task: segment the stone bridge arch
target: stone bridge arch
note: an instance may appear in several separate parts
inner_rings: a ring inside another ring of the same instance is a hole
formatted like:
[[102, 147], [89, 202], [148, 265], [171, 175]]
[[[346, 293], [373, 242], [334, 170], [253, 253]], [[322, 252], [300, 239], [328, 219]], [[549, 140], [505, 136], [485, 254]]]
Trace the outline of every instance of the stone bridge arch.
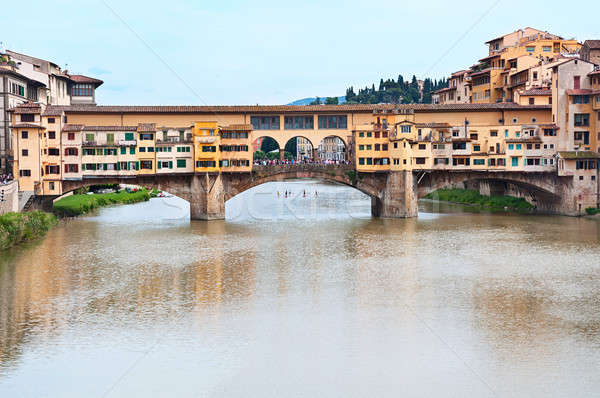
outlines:
[[565, 185], [556, 174], [548, 172], [533, 173], [529, 172], [493, 172], [459, 171], [454, 172], [445, 170], [446, 171], [433, 171], [421, 173], [416, 173], [417, 185], [417, 197], [422, 198], [434, 191], [463, 183], [470, 188], [479, 190], [482, 195], [508, 195], [523, 198], [537, 207], [538, 211], [559, 212], [562, 205], [562, 197]]

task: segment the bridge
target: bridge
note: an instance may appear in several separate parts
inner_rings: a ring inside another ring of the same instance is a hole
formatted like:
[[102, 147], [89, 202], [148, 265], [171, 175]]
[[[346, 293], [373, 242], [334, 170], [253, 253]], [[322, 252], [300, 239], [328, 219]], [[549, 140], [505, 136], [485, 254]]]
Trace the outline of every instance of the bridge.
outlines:
[[[368, 172], [360, 172], [352, 165], [331, 165], [303, 163], [277, 165], [255, 166], [248, 173], [181, 173], [126, 176], [109, 176], [85, 177], [80, 180], [63, 180], [64, 192], [69, 192], [82, 187], [100, 184], [133, 184], [168, 192], [189, 202], [191, 219], [212, 220], [225, 218], [225, 202], [238, 194], [261, 184], [290, 179], [308, 178], [339, 183], [356, 189], [371, 197], [373, 216], [396, 218], [417, 217], [417, 200], [438, 189], [462, 183], [471, 188], [479, 189], [482, 194], [502, 195], [507, 194], [524, 198], [536, 206], [538, 212], [555, 214], [578, 215], [582, 209], [576, 209], [571, 177], [559, 177], [553, 172], [537, 172], [477, 171], [471, 170], [457, 171], [439, 170]], [[51, 201], [47, 197], [45, 207], [51, 206]]]

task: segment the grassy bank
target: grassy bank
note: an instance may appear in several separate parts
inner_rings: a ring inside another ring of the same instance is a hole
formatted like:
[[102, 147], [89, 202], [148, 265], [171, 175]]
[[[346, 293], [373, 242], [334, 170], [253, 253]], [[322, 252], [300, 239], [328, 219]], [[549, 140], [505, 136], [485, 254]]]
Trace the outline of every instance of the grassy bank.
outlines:
[[589, 207], [590, 208], [586, 208], [586, 213], [589, 215], [596, 215], [600, 214], [600, 210], [599, 208], [595, 208]]
[[483, 209], [498, 211], [501, 210], [507, 210], [519, 212], [528, 212], [534, 209], [534, 206], [523, 199], [509, 196], [486, 196], [479, 194], [477, 190], [461, 189], [442, 189], [426, 195], [426, 198], [436, 200], [464, 204], [475, 205]]
[[130, 204], [150, 200], [150, 194], [145, 190], [139, 190], [131, 193], [124, 190], [117, 193], [95, 194], [72, 195], [61, 199], [55, 202], [53, 206], [55, 213], [62, 217], [69, 217], [81, 215], [89, 212], [94, 209], [105, 206], [115, 204]]
[[21, 213], [10, 213], [0, 216], [0, 250], [3, 250], [26, 241], [29, 241], [43, 236], [51, 227], [57, 223], [57, 219], [55, 215], [39, 211], [32, 211]]

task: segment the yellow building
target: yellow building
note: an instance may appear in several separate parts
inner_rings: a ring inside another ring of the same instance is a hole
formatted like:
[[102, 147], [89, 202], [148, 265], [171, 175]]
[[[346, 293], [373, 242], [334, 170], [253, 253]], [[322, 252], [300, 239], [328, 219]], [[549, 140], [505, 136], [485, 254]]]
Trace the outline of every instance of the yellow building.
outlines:
[[221, 157], [219, 161], [220, 170], [223, 172], [247, 172], [251, 171], [253, 158], [251, 137], [252, 125], [231, 125], [220, 127], [220, 144], [219, 149]]
[[196, 172], [219, 172], [220, 168], [219, 163], [221, 159], [220, 154], [220, 132], [217, 122], [213, 121], [208, 121], [206, 122], [195, 122], [193, 129], [195, 169]]
[[137, 140], [138, 138], [137, 146], [136, 169], [138, 175], [149, 174], [156, 174], [156, 158], [155, 154], [156, 142], [156, 130], [155, 123], [140, 123], [137, 127]]

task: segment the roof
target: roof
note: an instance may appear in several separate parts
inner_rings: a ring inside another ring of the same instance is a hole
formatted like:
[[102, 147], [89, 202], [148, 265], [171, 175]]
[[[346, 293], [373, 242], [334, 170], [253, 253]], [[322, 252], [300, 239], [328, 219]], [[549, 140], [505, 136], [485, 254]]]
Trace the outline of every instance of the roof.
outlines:
[[43, 83], [36, 80], [34, 80], [12, 69], [13, 68], [0, 67], [0, 74], [9, 74], [17, 77], [27, 81], [28, 83], [36, 85], [45, 87], [46, 85]]
[[480, 62], [492, 59], [501, 56], [498, 54], [492, 54], [494, 55], [490, 55], [479, 60], [479, 62]]
[[552, 95], [552, 91], [551, 89], [539, 88], [531, 88], [533, 89], [525, 90], [519, 94], [522, 94], [520, 95], [535, 96], [547, 96]]
[[42, 114], [42, 116], [61, 116], [63, 112], [63, 110], [57, 107], [47, 106]]
[[40, 104], [29, 101], [24, 103], [20, 104], [10, 110], [16, 114], [37, 114], [41, 113], [41, 108]]
[[588, 74], [588, 76], [596, 75], [600, 75], [600, 69], [598, 70], [596, 70]]
[[463, 75], [469, 73], [469, 71], [467, 70], [461, 70], [456, 72], [455, 72], [451, 74], [451, 77], [454, 77]]
[[440, 93], [448, 91], [453, 91], [457, 89], [457, 87], [447, 87], [434, 91], [434, 93]]
[[237, 131], [248, 131], [253, 130], [253, 129], [252, 125], [246, 124], [237, 124], [233, 125], [230, 125], [221, 127], [221, 130], [230, 131], [236, 130]]
[[432, 122], [430, 123], [416, 123], [415, 125], [416, 127], [427, 128], [451, 128], [451, 125], [447, 123]]
[[600, 154], [597, 153], [592, 151], [563, 151], [559, 152], [559, 157], [566, 159], [596, 159], [600, 158]]
[[600, 49], [600, 40], [585, 40], [583, 45], [588, 47], [591, 49]]
[[140, 132], [152, 132], [156, 131], [156, 127], [155, 123], [139, 123], [137, 127], [137, 131]]
[[486, 74], [484, 73], [489, 73], [491, 70], [491, 68], [487, 68], [480, 71], [471, 73], [470, 75], [471, 77]]
[[104, 82], [101, 80], [82, 75], [77, 75], [67, 74], [67, 75], [73, 82], [78, 83], [83, 83], [92, 84], [96, 85], [96, 87], [100, 86]]
[[10, 126], [13, 128], [33, 128], [44, 129], [46, 128], [37, 124], [31, 123], [17, 123]]
[[570, 96], [577, 95], [592, 95], [600, 93], [600, 90], [584, 89], [568, 89], [570, 90], [566, 90], [566, 94]]
[[233, 114], [298, 113], [370, 112], [382, 110], [392, 112], [396, 110], [413, 110], [417, 112], [469, 111], [533, 110], [540, 110], [551, 109], [551, 105], [519, 105], [515, 103], [492, 103], [470, 104], [353, 104], [331, 105], [305, 105], [301, 106], [283, 105], [263, 105], [221, 106], [119, 106], [77, 105], [66, 106], [50, 105], [46, 108], [47, 112], [54, 112], [63, 111], [69, 114], [78, 113], [96, 113], [100, 114], [115, 113], [157, 113], [162, 114], [166, 113], [177, 114]]
[[559, 129], [559, 127], [555, 124], [540, 124], [538, 125], [540, 128], [549, 129]]
[[78, 132], [84, 129], [84, 125], [80, 124], [67, 124], [63, 127], [62, 131], [65, 132]]

